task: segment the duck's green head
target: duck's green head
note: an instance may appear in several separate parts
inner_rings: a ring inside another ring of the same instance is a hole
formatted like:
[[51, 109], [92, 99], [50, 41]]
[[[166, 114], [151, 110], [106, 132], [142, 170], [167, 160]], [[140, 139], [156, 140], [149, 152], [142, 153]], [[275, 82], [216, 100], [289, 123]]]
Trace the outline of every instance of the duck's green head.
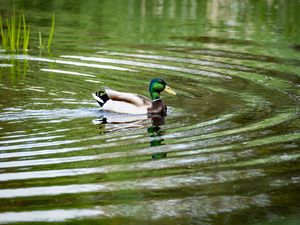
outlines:
[[152, 100], [155, 100], [160, 98], [160, 93], [163, 91], [165, 91], [170, 94], [175, 95], [177, 94], [167, 85], [167, 84], [163, 79], [159, 78], [156, 78], [152, 80], [149, 86], [149, 91], [151, 95]]

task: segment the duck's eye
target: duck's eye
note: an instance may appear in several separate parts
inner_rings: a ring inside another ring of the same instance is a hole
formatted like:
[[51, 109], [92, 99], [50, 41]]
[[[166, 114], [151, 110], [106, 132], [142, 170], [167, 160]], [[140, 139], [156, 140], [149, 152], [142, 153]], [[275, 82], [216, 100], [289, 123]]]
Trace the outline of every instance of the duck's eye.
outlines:
[[158, 82], [163, 85], [166, 85], [166, 82], [164, 80], [160, 79]]

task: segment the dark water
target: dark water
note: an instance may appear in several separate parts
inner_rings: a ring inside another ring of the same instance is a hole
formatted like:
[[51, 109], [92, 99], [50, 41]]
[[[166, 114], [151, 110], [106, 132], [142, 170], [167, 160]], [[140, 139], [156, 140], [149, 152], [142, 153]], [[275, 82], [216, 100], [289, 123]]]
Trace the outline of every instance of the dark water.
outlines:
[[[70, 1], [66, 0], [46, 1], [15, 1], [16, 8], [23, 8], [32, 31], [32, 38], [29, 52], [13, 54], [0, 50], [0, 223], [5, 224], [216, 224], [300, 224], [300, 147], [299, 92], [300, 80], [300, 1], [236, 1], [232, 0], [220, 1], [173, 0], [139, 1]], [[164, 94], [164, 99], [171, 111], [167, 117], [128, 116], [101, 112], [90, 94], [106, 85], [114, 89], [147, 95], [149, 81], [155, 77], [162, 77], [179, 94], [175, 97]], [[51, 15], [54, 10], [56, 17], [55, 35], [51, 53], [38, 49], [38, 31], [42, 32], [46, 41], [51, 23]], [[0, 10], [2, 15], [10, 16], [14, 1], [2, 0]]]

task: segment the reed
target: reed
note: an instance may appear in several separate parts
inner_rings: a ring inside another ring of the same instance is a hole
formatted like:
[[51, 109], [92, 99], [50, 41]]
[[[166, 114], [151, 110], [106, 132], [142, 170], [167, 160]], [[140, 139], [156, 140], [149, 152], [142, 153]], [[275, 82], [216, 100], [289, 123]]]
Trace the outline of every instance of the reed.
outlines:
[[42, 39], [42, 35], [40, 31], [39, 32], [39, 47], [40, 49], [44, 48], [44, 45]]
[[3, 28], [2, 16], [0, 16], [0, 25], [1, 39], [2, 48], [6, 49], [7, 47], [7, 36]]
[[[5, 19], [5, 23], [1, 15], [0, 18], [0, 24], [1, 44], [2, 48], [6, 50], [11, 50], [9, 51], [15, 52], [22, 49], [22, 50], [27, 51], [28, 49], [30, 34], [30, 28], [26, 23], [25, 16], [23, 10], [17, 17], [16, 12], [14, 7], [12, 17]], [[6, 31], [4, 26], [5, 26], [6, 24]]]
[[[52, 20], [51, 29], [49, 34], [47, 46], [49, 54], [50, 52], [50, 50], [54, 34], [55, 26], [55, 15], [53, 12], [52, 16]], [[39, 30], [39, 47], [40, 49], [44, 49], [46, 45], [46, 40], [44, 43], [42, 39], [42, 34]]]
[[55, 15], [53, 12], [52, 17], [52, 23], [50, 32], [48, 40], [48, 50], [49, 52], [52, 42], [54, 33], [55, 25]]
[[22, 25], [21, 21], [22, 23], [21, 18], [21, 14], [19, 15], [18, 24], [17, 34], [16, 45], [16, 49], [19, 49], [19, 45], [21, 36], [21, 23]]
[[[1, 44], [1, 48], [9, 51], [16, 52], [21, 50], [28, 51], [31, 32], [30, 26], [26, 24], [26, 19], [23, 10], [17, 15], [14, 7], [11, 17], [4, 20], [0, 14], [0, 30]], [[53, 12], [52, 17], [52, 23], [47, 45], [49, 53], [53, 39], [55, 27], [55, 16]], [[42, 42], [42, 35], [39, 31], [39, 48], [41, 49], [45, 48], [46, 44]]]
[[22, 10], [22, 14], [23, 28], [23, 50], [26, 51], [28, 50], [29, 41], [30, 33], [30, 26], [28, 26], [27, 27], [24, 13]]

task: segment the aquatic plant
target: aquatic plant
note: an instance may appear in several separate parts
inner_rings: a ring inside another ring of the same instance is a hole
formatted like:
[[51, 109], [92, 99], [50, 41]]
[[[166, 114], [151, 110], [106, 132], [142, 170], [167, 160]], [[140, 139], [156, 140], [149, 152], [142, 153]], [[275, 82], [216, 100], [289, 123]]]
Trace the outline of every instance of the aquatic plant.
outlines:
[[55, 15], [53, 12], [52, 17], [52, 24], [49, 36], [48, 43], [48, 50], [50, 50], [51, 44], [53, 39], [55, 24]]
[[[14, 7], [14, 9], [11, 18], [3, 20], [1, 15], [0, 18], [0, 22], [1, 42], [2, 40], [1, 45], [3, 49], [13, 51], [13, 52], [23, 49], [21, 50], [27, 51], [28, 49], [29, 40], [30, 34], [30, 28], [31, 27], [26, 24], [25, 16], [23, 10], [17, 17], [16, 12]], [[6, 25], [6, 29], [5, 31], [5, 27]]]
[[[24, 51], [28, 50], [29, 39], [30, 33], [30, 27], [31, 26], [26, 26], [26, 22], [24, 13], [22, 10], [23, 30], [23, 49]], [[25, 28], [27, 27], [27, 29]]]
[[[47, 48], [50, 53], [50, 50], [54, 34], [55, 26], [55, 15], [53, 12], [52, 17], [52, 23], [51, 28], [48, 39]], [[39, 33], [39, 47], [40, 49], [44, 49], [46, 44], [44, 41], [44, 44], [42, 38], [42, 34], [40, 31]]]
[[[28, 51], [29, 44], [30, 38], [31, 33], [30, 26], [26, 24], [25, 16], [23, 10], [17, 17], [15, 8], [14, 7], [12, 17], [4, 19], [0, 15], [0, 29], [1, 45], [2, 49], [14, 52], [21, 50]], [[49, 52], [51, 46], [54, 34], [55, 26], [55, 16], [53, 12], [52, 19], [52, 23], [50, 32], [47, 45], [48, 50]], [[47, 44], [42, 42], [42, 35], [39, 31], [39, 49], [43, 49], [45, 46]]]

